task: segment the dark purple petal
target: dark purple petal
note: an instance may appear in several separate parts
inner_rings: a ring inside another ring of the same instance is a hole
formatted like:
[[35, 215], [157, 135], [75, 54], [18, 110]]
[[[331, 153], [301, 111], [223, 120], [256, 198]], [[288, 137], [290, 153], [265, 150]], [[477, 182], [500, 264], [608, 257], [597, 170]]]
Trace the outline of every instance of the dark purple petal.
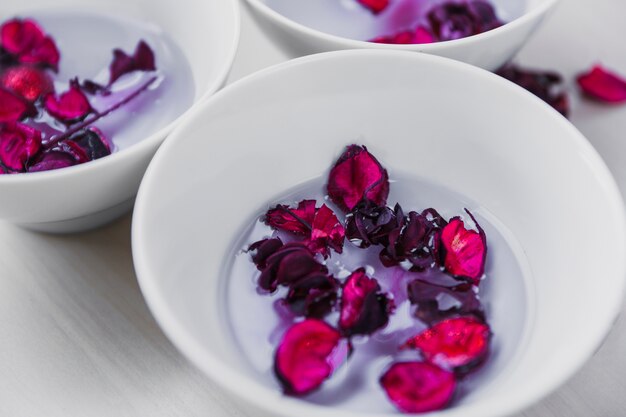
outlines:
[[107, 86], [102, 85], [91, 80], [84, 80], [81, 84], [81, 89], [86, 93], [92, 95], [100, 94], [105, 96], [110, 94], [111, 92]]
[[491, 334], [490, 327], [486, 323], [471, 316], [466, 317], [456, 317], [439, 322], [430, 328], [411, 338], [402, 347], [418, 349], [426, 361], [445, 369], [453, 371], [458, 375], [463, 375], [473, 370], [480, 365], [487, 359]]
[[64, 123], [75, 123], [85, 118], [93, 110], [86, 96], [82, 91], [77, 80], [71, 80], [69, 90], [57, 97], [52, 94], [48, 95], [45, 99], [44, 105], [46, 110], [51, 116]]
[[475, 285], [478, 285], [484, 272], [487, 249], [486, 235], [469, 211], [466, 210], [476, 225], [478, 231], [470, 230], [466, 229], [462, 220], [458, 217], [453, 218], [443, 229], [440, 235], [441, 249], [444, 266], [447, 272], [456, 277], [467, 279]]
[[371, 334], [377, 330], [387, 325], [389, 318], [395, 307], [393, 301], [385, 294], [381, 292], [381, 289], [376, 279], [367, 277], [364, 268], [359, 268], [350, 275], [344, 283], [341, 300], [341, 307], [339, 323], [340, 329], [348, 336], [359, 334]]
[[89, 128], [78, 132], [70, 137], [70, 138], [67, 142], [74, 144], [82, 150], [89, 161], [98, 159], [111, 154], [111, 149], [109, 143], [100, 130], [94, 127]]
[[265, 260], [266, 267], [262, 269], [258, 281], [259, 287], [264, 290], [272, 292], [276, 290], [279, 284], [285, 285], [289, 285], [303, 277], [315, 272], [327, 273], [326, 267], [316, 261], [314, 253], [301, 243], [289, 243], [281, 247]]
[[317, 318], [322, 318], [328, 314], [332, 309], [336, 302], [339, 285], [336, 279], [324, 273], [318, 272], [314, 272], [297, 280], [290, 285], [288, 293], [285, 298], [285, 302], [296, 316], [301, 316]]
[[63, 168], [75, 165], [77, 162], [73, 156], [65, 152], [58, 150], [51, 150], [49, 151], [43, 152], [33, 165], [28, 168], [28, 172], [36, 172], [45, 171]]
[[254, 243], [249, 246], [248, 251], [253, 252], [252, 256], [252, 260], [260, 271], [266, 268], [266, 263], [267, 259], [282, 247], [283, 243], [280, 238], [270, 238], [261, 240]]
[[301, 396], [317, 389], [334, 372], [337, 360], [334, 356], [340, 352], [341, 333], [322, 321], [314, 319], [308, 319], [292, 326], [284, 335], [276, 352], [274, 370], [286, 393], [290, 395]]
[[9, 170], [20, 172], [25, 171], [28, 164], [34, 159], [41, 147], [42, 136], [40, 131], [27, 125], [15, 122], [6, 123], [0, 124], [0, 163]]
[[31, 103], [48, 94], [54, 91], [53, 81], [47, 72], [36, 67], [30, 66], [23, 65], [19, 66], [13, 66], [6, 69], [0, 76], [0, 85], [4, 88], [14, 93]]
[[378, 206], [369, 202], [365, 202], [359, 204], [353, 211], [346, 216], [346, 236], [352, 243], [361, 248], [366, 248], [372, 245], [381, 245], [386, 246], [389, 241], [388, 237], [393, 230], [401, 228], [404, 223], [404, 214], [399, 204], [396, 204], [394, 209], [384, 206]]
[[390, 0], [357, 0], [359, 3], [371, 11], [372, 13], [377, 14], [381, 13], [383, 11], [389, 6]]
[[349, 145], [329, 173], [327, 188], [329, 197], [339, 208], [345, 212], [351, 211], [359, 203], [363, 200], [369, 201], [376, 205], [384, 206], [389, 192], [389, 185], [387, 172], [373, 155], [369, 153], [364, 146]]
[[392, 365], [380, 379], [380, 383], [391, 402], [401, 411], [405, 413], [420, 413], [438, 410], [444, 408], [450, 401], [454, 393], [456, 385], [454, 374], [428, 363], [418, 362], [400, 362]]
[[316, 210], [316, 200], [304, 200], [299, 202], [297, 208], [293, 208], [283, 205], [278, 205], [267, 212], [264, 217], [265, 223], [276, 230], [281, 230], [304, 236], [310, 236], [313, 221], [315, 216]]
[[312, 225], [312, 230], [308, 247], [313, 251], [321, 254], [326, 258], [329, 254], [329, 247], [338, 253], [342, 253], [345, 236], [345, 231], [343, 226], [333, 211], [324, 204], [316, 212]]
[[408, 284], [407, 289], [409, 299], [412, 304], [417, 306], [414, 312], [416, 318], [429, 325], [452, 316], [461, 315], [473, 315], [480, 319], [484, 319], [483, 308], [471, 283], [464, 283], [453, 286], [440, 285], [422, 280], [414, 280]]
[[13, 93], [0, 87], [0, 123], [11, 122], [15, 122], [21, 119], [25, 114], [29, 112], [29, 105], [25, 101], [25, 100]]
[[601, 65], [596, 65], [587, 73], [582, 74], [577, 77], [577, 82], [582, 91], [589, 97], [603, 102], [612, 103], [621, 103], [626, 102], [626, 80], [618, 75], [605, 69]]
[[154, 54], [152, 50], [145, 41], [141, 40], [137, 45], [133, 54], [129, 55], [119, 49], [113, 50], [114, 58], [109, 68], [110, 72], [110, 76], [109, 85], [113, 84], [117, 79], [126, 74], [136, 71], [152, 71], [156, 70]]
[[493, 29], [504, 24], [498, 20], [492, 5], [483, 1], [475, 0], [464, 3], [449, 2], [435, 6], [428, 12], [427, 17], [433, 32], [438, 41], [443, 41], [454, 40], [478, 34]]

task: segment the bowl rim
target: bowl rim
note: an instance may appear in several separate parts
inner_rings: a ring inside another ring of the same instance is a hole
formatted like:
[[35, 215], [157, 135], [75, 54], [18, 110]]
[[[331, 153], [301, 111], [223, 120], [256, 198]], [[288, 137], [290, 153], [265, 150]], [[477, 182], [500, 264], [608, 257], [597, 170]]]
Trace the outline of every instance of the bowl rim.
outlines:
[[227, 59], [220, 63], [216, 78], [208, 83], [203, 94], [199, 97], [182, 113], [167, 125], [127, 148], [110, 154], [105, 157], [80, 164], [54, 170], [0, 175], [0, 186], [7, 185], [19, 186], [44, 181], [60, 181], [69, 176], [85, 174], [91, 171], [112, 169], [117, 163], [129, 163], [147, 153], [161, 142], [169, 135], [185, 116], [200, 106], [219, 90], [226, 82], [234, 63], [241, 37], [241, 7], [238, 0], [221, 0], [229, 5], [233, 18], [233, 34], [231, 42], [227, 49], [228, 53]]
[[[309, 55], [278, 64], [249, 75], [223, 89], [186, 116], [156, 153], [147, 170], [139, 190], [132, 219], [131, 242], [134, 265], [139, 286], [149, 308], [162, 330], [174, 345], [187, 359], [235, 398], [240, 396], [247, 403], [271, 415], [313, 417], [364, 417], [363, 413], [346, 410], [338, 410], [284, 396], [276, 390], [264, 386], [249, 376], [231, 368], [212, 355], [207, 355], [201, 344], [197, 343], [192, 336], [181, 327], [169, 308], [156, 281], [151, 278], [152, 270], [143, 237], [147, 228], [144, 212], [150, 212], [152, 208], [148, 202], [153, 189], [158, 191], [158, 185], [155, 181], [156, 174], [166, 159], [170, 148], [175, 147], [179, 137], [183, 136], [187, 127], [213, 107], [219, 105], [222, 96], [234, 94], [271, 76], [316, 62], [367, 57], [378, 59], [385, 59], [387, 63], [397, 60], [432, 61], [446, 70], [461, 71], [487, 79], [525, 100], [534, 102], [539, 111], [549, 112], [568, 134], [573, 144], [585, 154], [587, 163], [592, 166], [596, 176], [601, 180], [615, 220], [615, 230], [619, 231], [618, 241], [621, 252], [626, 251], [626, 209], [617, 185], [607, 166], [595, 149], [579, 131], [563, 116], [535, 95], [507, 80], [480, 68], [458, 61], [433, 55], [393, 50], [353, 49]], [[606, 338], [620, 312], [626, 287], [626, 258], [616, 260], [618, 268], [615, 276], [620, 278], [618, 287], [605, 302], [608, 319], [596, 327], [596, 332], [579, 344], [578, 354], [558, 373], [547, 375], [533, 384], [532, 388], [523, 393], [517, 392], [515, 398], [496, 399], [488, 404], [483, 401], [441, 411], [435, 415], [454, 417], [465, 416], [495, 417], [513, 414], [521, 411], [550, 394], [574, 375], [598, 349]], [[371, 417], [391, 417], [399, 414], [381, 413], [366, 414]]]
[[484, 39], [490, 39], [505, 31], [511, 30], [528, 23], [551, 10], [561, 0], [544, 0], [531, 10], [497, 28], [478, 34], [454, 40], [442, 41], [426, 44], [398, 44], [376, 43], [363, 40], [358, 40], [335, 35], [315, 29], [293, 20], [281, 14], [270, 7], [262, 0], [246, 0], [247, 4], [267, 18], [293, 30], [323, 41], [337, 44], [346, 49], [359, 49], [363, 48], [374, 49], [417, 51], [429, 53], [444, 50], [455, 47], [462, 47], [473, 42], [479, 42]]

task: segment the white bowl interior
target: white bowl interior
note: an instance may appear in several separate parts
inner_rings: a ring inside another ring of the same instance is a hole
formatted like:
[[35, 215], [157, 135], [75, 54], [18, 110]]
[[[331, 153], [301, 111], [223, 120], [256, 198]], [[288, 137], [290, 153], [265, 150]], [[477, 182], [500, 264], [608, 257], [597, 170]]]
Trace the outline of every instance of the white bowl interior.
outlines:
[[[229, 334], [226, 322], [224, 265], [231, 255], [231, 245], [261, 205], [300, 183], [321, 176], [346, 144], [354, 142], [367, 144], [390, 171], [409, 172], [475, 200], [511, 233], [528, 283], [513, 283], [529, 296], [525, 309], [526, 330], [516, 354], [494, 374], [490, 383], [481, 384], [457, 406], [440, 413], [447, 416], [495, 416], [516, 411], [548, 393], [576, 371], [598, 346], [619, 310], [624, 280], [624, 213], [619, 193], [603, 162], [581, 135], [563, 118], [531, 94], [487, 72], [449, 60], [417, 54], [385, 51], [353, 51], [324, 54], [298, 60], [252, 76], [218, 94], [174, 133], [157, 154], [140, 189], [133, 223], [133, 249], [140, 285], [153, 312], [169, 337], [191, 360], [238, 397], [275, 416], [362, 416], [284, 397], [273, 387], [264, 386], [242, 359]], [[506, 327], [507, 304], [499, 300], [490, 306], [489, 317]], [[490, 290], [494, 300], [508, 291], [498, 282]]]

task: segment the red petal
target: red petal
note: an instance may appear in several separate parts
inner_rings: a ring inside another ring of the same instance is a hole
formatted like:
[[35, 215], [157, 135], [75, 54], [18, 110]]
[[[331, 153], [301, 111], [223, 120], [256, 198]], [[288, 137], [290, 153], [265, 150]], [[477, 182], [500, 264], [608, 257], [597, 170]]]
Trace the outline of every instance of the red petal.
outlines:
[[299, 396], [304, 395], [318, 388], [333, 373], [335, 365], [333, 355], [338, 349], [341, 336], [338, 331], [322, 321], [314, 319], [308, 319], [291, 327], [284, 335], [275, 355], [275, 372], [286, 393]]
[[110, 76], [109, 85], [113, 84], [117, 79], [126, 74], [135, 71], [154, 71], [156, 68], [154, 55], [152, 49], [143, 40], [138, 43], [132, 56], [130, 56], [120, 49], [113, 50], [114, 58], [109, 68], [110, 72]]
[[45, 37], [41, 42], [37, 44], [30, 50], [19, 55], [19, 62], [26, 64], [37, 64], [52, 68], [56, 71], [60, 60], [60, 54], [54, 40], [50, 37]]
[[73, 123], [82, 120], [93, 110], [86, 96], [80, 88], [75, 79], [70, 84], [70, 89], [62, 94], [58, 97], [52, 94], [48, 95], [45, 99], [45, 108], [48, 113], [59, 121], [66, 123]]
[[77, 164], [75, 158], [71, 155], [67, 153], [63, 152], [59, 150], [52, 150], [43, 153], [28, 170], [28, 172], [36, 172], [45, 171], [63, 168]]
[[424, 27], [420, 26], [416, 29], [414, 37], [414, 43], [417, 44], [422, 44], [433, 43], [435, 40], [433, 34], [427, 29]]
[[28, 19], [23, 20], [19, 19], [12, 19], [3, 24], [0, 28], [0, 39], [1, 45], [9, 54], [18, 55], [29, 51], [42, 41], [45, 35], [43, 31], [35, 21]]
[[17, 121], [21, 119], [29, 109], [28, 104], [22, 99], [13, 93], [1, 88], [0, 89], [0, 123]]
[[314, 219], [316, 210], [315, 208], [316, 200], [304, 200], [298, 203], [298, 207], [294, 209], [284, 205], [277, 205], [275, 208], [268, 210], [265, 216], [265, 223], [275, 229], [287, 231], [299, 235], [309, 236], [311, 232], [311, 225]]
[[389, 190], [389, 185], [387, 172], [380, 164], [374, 156], [369, 153], [365, 147], [350, 145], [344, 152], [330, 171], [327, 188], [330, 199], [345, 212], [352, 210], [360, 201], [366, 199], [379, 206], [385, 205]]
[[478, 284], [484, 272], [485, 263], [487, 248], [485, 235], [476, 221], [478, 231], [468, 230], [464, 227], [463, 221], [459, 218], [455, 216], [443, 229], [440, 238], [444, 256], [444, 268], [451, 274], [457, 277], [466, 278], [476, 285]]
[[400, 411], [407, 413], [419, 413], [438, 410], [443, 408], [450, 402], [455, 390], [456, 382], [453, 374], [428, 363], [416, 362], [400, 362], [392, 365], [380, 379], [380, 383], [391, 401]]
[[0, 163], [10, 170], [21, 172], [25, 170], [29, 162], [34, 158], [41, 147], [41, 132], [36, 129], [21, 123], [15, 123], [11, 122], [0, 125]]
[[370, 334], [379, 329], [387, 325], [390, 313], [394, 310], [394, 305], [392, 301], [388, 299], [386, 295], [380, 292], [380, 287], [376, 279], [367, 277], [364, 268], [359, 268], [350, 275], [344, 283], [341, 301], [341, 309], [339, 322], [339, 326], [345, 334], [349, 335], [362, 334]]
[[381, 12], [387, 8], [390, 2], [390, 0], [358, 0], [358, 2], [362, 5], [367, 8], [375, 14], [377, 14]]
[[577, 81], [582, 91], [590, 97], [602, 101], [612, 103], [619, 103], [626, 102], [626, 80], [614, 73], [608, 71], [599, 65], [595, 65], [589, 73], [578, 75]]
[[51, 77], [44, 71], [36, 67], [23, 65], [25, 66], [14, 66], [10, 67], [3, 72], [0, 77], [0, 84], [6, 89], [11, 91], [32, 103], [38, 99], [54, 91], [53, 83]]
[[481, 364], [487, 358], [491, 333], [488, 325], [473, 317], [457, 317], [442, 321], [404, 343], [403, 348], [412, 348], [420, 350], [425, 360], [442, 368], [463, 373], [468, 372]]
[[316, 214], [312, 223], [312, 230], [310, 239], [309, 248], [315, 252], [327, 256], [328, 254], [328, 247], [330, 247], [338, 253], [342, 253], [345, 234], [345, 229], [333, 211], [324, 204], [318, 209]]
[[420, 26], [414, 31], [406, 30], [398, 32], [392, 35], [386, 36], [379, 36], [369, 41], [371, 42], [393, 44], [425, 44], [434, 42], [433, 36], [429, 30], [421, 26]]

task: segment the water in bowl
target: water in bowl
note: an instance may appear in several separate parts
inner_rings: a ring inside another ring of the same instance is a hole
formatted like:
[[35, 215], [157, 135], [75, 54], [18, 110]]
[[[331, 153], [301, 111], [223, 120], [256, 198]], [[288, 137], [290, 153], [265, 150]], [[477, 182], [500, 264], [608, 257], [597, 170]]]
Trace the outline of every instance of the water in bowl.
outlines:
[[[469, 402], [474, 398], [483, 395], [515, 366], [517, 355], [523, 348], [531, 319], [529, 275], [523, 253], [505, 227], [484, 208], [459, 194], [427, 181], [406, 176], [398, 176], [392, 181], [388, 205], [400, 202], [405, 212], [434, 207], [446, 218], [465, 214], [463, 208], [469, 208], [487, 234], [488, 248], [485, 279], [480, 286], [480, 296], [494, 334], [490, 359], [483, 367], [460, 384], [454, 403]], [[394, 292], [397, 308], [388, 326], [369, 337], [357, 337], [353, 339], [355, 349], [349, 360], [317, 391], [303, 398], [307, 402], [361, 412], [394, 412], [393, 408], [378, 383], [380, 376], [394, 360], [418, 360], [416, 352], [398, 352], [397, 347], [409, 337], [420, 332], [425, 326], [411, 315], [411, 307], [402, 283], [423, 275], [406, 272], [399, 267], [385, 268], [378, 260], [379, 246], [362, 251], [346, 240], [343, 255], [333, 254], [327, 263], [330, 272], [339, 278], [345, 278], [350, 271], [366, 265], [368, 274], [377, 278], [383, 290]], [[233, 244], [233, 255], [225, 269], [228, 279], [226, 289], [226, 306], [227, 325], [235, 344], [246, 361], [251, 374], [268, 386], [281, 390], [273, 372], [274, 353], [284, 331], [291, 325], [275, 311], [274, 303], [285, 294], [279, 290], [274, 295], [260, 294], [257, 290], [256, 280], [259, 273], [243, 249], [251, 243], [271, 235], [273, 231], [256, 218], [251, 221], [251, 226]], [[317, 178], [270, 201], [259, 213], [278, 203], [293, 205], [303, 199], [317, 198], [318, 205], [328, 203], [324, 197], [324, 181]], [[329, 323], [336, 324], [337, 313], [326, 318]]]

